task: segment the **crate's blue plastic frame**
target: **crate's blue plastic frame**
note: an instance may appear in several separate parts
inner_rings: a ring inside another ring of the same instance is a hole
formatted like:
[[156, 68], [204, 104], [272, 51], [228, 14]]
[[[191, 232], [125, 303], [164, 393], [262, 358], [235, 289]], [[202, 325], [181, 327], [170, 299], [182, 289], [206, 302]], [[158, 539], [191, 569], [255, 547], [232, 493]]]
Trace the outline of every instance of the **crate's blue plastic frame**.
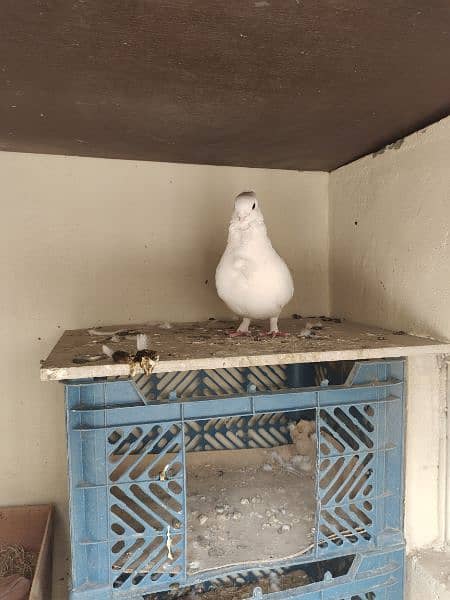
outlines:
[[[201, 451], [206, 443], [202, 431], [205, 423], [213, 423], [218, 431], [228, 417], [241, 417], [240, 427], [266, 427], [265, 440], [271, 438], [262, 416], [272, 414], [271, 431], [279, 440], [286, 430], [286, 420], [302, 411], [314, 411], [316, 422], [317, 440], [315, 540], [311, 551], [294, 559], [276, 561], [260, 566], [266, 569], [311, 563], [340, 556], [356, 555], [350, 571], [345, 575], [275, 594], [276, 600], [401, 600], [403, 596], [403, 490], [404, 360], [357, 361], [343, 386], [302, 387], [303, 364], [267, 368], [267, 379], [251, 368], [234, 370], [233, 381], [241, 392], [226, 396], [192, 397], [177, 393], [189, 373], [173, 376], [169, 394], [158, 396], [159, 375], [146, 380], [78, 380], [65, 382], [66, 394], [70, 491], [72, 570], [71, 600], [104, 600], [135, 599], [178, 587], [183, 588], [222, 578], [244, 577], [256, 567], [247, 565], [190, 576], [187, 571], [186, 506], [186, 451]], [[222, 373], [201, 372], [201, 394], [211, 394], [210, 386], [202, 384], [215, 377], [220, 382], [231, 376], [224, 369]], [[168, 540], [173, 557], [167, 562]], [[253, 597], [262, 597], [257, 587]], [[143, 570], [144, 563], [153, 568]]]

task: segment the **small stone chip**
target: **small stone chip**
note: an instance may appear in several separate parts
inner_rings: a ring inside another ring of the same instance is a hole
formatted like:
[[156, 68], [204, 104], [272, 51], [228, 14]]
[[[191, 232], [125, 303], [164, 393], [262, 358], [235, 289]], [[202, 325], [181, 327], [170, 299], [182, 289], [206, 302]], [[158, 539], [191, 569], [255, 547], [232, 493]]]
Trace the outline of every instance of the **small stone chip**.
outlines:
[[254, 504], [259, 504], [263, 501], [262, 500], [261, 496], [257, 495], [251, 498], [251, 503]]
[[289, 524], [284, 524], [278, 529], [278, 533], [281, 534], [285, 533], [289, 531], [290, 531], [291, 527]]
[[248, 498], [243, 497], [240, 501], [241, 505], [246, 505], [250, 504], [250, 500]]
[[203, 514], [201, 514], [198, 516], [198, 520], [201, 525], [204, 525], [208, 519], [207, 515]]

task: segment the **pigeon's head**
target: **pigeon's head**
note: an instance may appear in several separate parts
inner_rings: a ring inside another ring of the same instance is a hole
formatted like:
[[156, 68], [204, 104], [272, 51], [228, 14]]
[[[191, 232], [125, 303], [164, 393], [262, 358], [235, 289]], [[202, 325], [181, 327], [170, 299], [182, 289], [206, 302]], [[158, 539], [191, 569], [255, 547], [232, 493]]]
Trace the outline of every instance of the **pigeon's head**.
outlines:
[[245, 191], [238, 195], [235, 200], [234, 210], [232, 220], [236, 224], [241, 224], [246, 226], [254, 222], [260, 222], [264, 219], [259, 208], [258, 202], [256, 195], [253, 191]]

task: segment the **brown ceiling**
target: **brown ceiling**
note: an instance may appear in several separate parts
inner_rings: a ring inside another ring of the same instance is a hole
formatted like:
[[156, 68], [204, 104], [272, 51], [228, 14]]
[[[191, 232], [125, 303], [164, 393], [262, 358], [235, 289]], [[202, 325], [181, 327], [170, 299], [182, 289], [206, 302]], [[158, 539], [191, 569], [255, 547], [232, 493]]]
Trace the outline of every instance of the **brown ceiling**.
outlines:
[[6, 150], [152, 160], [310, 170], [331, 170], [450, 113], [450, 0], [4, 0], [0, 1], [0, 149]]

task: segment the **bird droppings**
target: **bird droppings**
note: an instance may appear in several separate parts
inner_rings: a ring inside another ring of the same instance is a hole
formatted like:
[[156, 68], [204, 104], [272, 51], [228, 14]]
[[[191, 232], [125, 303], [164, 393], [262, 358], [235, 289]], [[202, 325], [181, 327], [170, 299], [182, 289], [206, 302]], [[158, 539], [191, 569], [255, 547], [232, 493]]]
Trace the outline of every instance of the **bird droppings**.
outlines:
[[84, 364], [92, 362], [96, 362], [101, 360], [105, 357], [102, 355], [78, 355], [73, 358], [73, 363], [76, 364]]
[[306, 323], [305, 328], [311, 330], [320, 330], [323, 328], [323, 324], [321, 320], [319, 319], [315, 320], [308, 320]]
[[[102, 351], [104, 355], [111, 359], [116, 363], [129, 365], [129, 371], [130, 377], [134, 377], [139, 366], [146, 375], [151, 375], [159, 359], [159, 355], [156, 351], [148, 349], [149, 341], [148, 336], [143, 333], [138, 333], [132, 338], [136, 337], [136, 350], [134, 354], [120, 348], [115, 350], [104, 344], [102, 346]], [[123, 331], [118, 331], [110, 337], [110, 342], [122, 342], [118, 335], [123, 335]], [[90, 330], [94, 332], [93, 335], [99, 335], [94, 330]]]
[[300, 337], [307, 338], [313, 337], [314, 333], [310, 328], [306, 327], [305, 327], [299, 332]]

